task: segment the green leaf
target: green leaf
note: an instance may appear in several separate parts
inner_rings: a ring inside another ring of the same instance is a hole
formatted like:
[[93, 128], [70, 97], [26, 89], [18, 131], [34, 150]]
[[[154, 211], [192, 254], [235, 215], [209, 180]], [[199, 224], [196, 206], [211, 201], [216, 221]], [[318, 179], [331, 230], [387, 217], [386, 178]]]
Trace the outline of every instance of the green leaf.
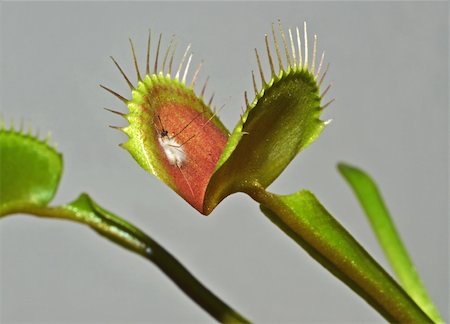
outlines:
[[308, 252], [314, 258], [362, 297], [390, 322], [419, 323], [430, 322], [430, 320], [408, 295], [383, 269], [345, 229], [336, 221], [320, 203], [313, 194], [307, 191], [302, 191], [286, 196], [279, 196], [262, 190], [253, 194], [253, 198], [261, 203], [261, 209], [267, 217]]
[[[233, 132], [209, 184], [205, 200], [205, 212], [209, 212], [225, 197], [234, 192], [242, 191], [246, 192], [256, 186], [266, 188], [276, 179], [300, 151], [308, 146], [319, 136], [325, 125], [319, 118], [322, 111], [321, 102], [322, 97], [319, 93], [320, 84], [322, 80], [315, 68], [316, 64], [315, 59], [310, 67], [306, 61], [298, 62], [299, 55], [295, 52], [296, 44], [292, 41], [290, 48], [295, 50], [290, 53], [286, 46], [285, 55], [289, 58], [287, 69], [280, 65], [280, 72], [276, 75], [271, 62], [271, 80], [266, 84], [261, 68], [262, 84], [262, 89], [258, 92], [254, 83], [256, 93], [255, 98], [251, 104], [247, 102], [247, 110]], [[277, 54], [277, 58], [281, 61], [277, 40], [275, 40], [275, 50]], [[280, 24], [281, 40], [287, 38]], [[273, 61], [272, 55], [268, 52], [269, 62]]]
[[45, 205], [49, 203], [55, 195], [61, 175], [63, 166], [62, 155], [53, 148], [49, 146], [47, 141], [43, 141], [29, 134], [11, 129], [0, 128], [0, 212], [6, 212], [9, 208], [26, 203], [31, 203], [39, 205]]
[[370, 223], [383, 250], [403, 287], [418, 305], [423, 309], [426, 314], [436, 322], [443, 322], [436, 307], [433, 303], [426, 290], [403, 243], [380, 193], [376, 184], [367, 173], [360, 169], [344, 163], [339, 163], [338, 169], [342, 176], [347, 180], [368, 218]]

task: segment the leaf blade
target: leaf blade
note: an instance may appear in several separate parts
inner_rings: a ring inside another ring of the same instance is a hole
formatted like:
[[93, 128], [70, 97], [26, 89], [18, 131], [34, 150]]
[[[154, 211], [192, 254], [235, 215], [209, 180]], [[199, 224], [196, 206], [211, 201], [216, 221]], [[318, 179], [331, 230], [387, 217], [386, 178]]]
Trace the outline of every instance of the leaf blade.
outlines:
[[443, 322], [437, 309], [427, 292], [403, 243], [383, 199], [382, 195], [373, 179], [367, 173], [360, 169], [344, 163], [338, 163], [338, 169], [351, 188], [365, 213], [382, 249], [403, 287], [422, 309], [436, 322]]

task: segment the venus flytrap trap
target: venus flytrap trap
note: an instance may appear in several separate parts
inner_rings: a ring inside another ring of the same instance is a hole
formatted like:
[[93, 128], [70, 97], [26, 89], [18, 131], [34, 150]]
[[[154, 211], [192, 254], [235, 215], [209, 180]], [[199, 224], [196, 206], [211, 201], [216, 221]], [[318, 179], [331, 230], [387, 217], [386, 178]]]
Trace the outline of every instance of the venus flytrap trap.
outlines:
[[186, 49], [176, 72], [172, 68], [174, 62], [175, 52], [174, 37], [170, 42], [165, 52], [161, 67], [158, 66], [162, 35], [159, 36], [157, 45], [152, 74], [150, 70], [151, 35], [149, 31], [147, 46], [146, 67], [146, 75], [142, 78], [137, 61], [134, 45], [130, 42], [137, 79], [137, 85], [133, 86], [117, 62], [113, 61], [129, 86], [132, 93], [132, 98], [128, 99], [103, 86], [127, 105], [128, 113], [122, 113], [113, 111], [124, 117], [130, 124], [124, 128], [116, 127], [128, 135], [128, 141], [121, 144], [143, 168], [163, 181], [200, 212], [204, 212], [203, 205], [206, 188], [219, 158], [228, 139], [229, 134], [211, 107], [213, 97], [205, 104], [204, 97], [207, 79], [198, 97], [193, 89], [197, 82], [201, 64], [197, 68], [190, 83], [187, 85], [187, 77], [192, 57], [189, 53], [190, 45]]
[[[12, 128], [7, 129], [0, 118], [0, 166], [2, 170], [0, 185], [0, 211], [5, 214], [10, 210], [14, 210], [18, 206], [25, 204], [33, 204], [39, 206], [44, 206], [52, 200], [56, 192], [59, 182], [62, 170], [62, 155], [49, 145], [49, 137], [42, 141], [32, 134], [31, 129], [24, 133], [23, 127], [17, 131]], [[14, 170], [7, 169], [6, 167], [13, 164]]]
[[[321, 94], [319, 89], [328, 70], [322, 72], [324, 53], [319, 62], [316, 61], [317, 37], [314, 37], [312, 57], [310, 62], [309, 55], [307, 31], [305, 22], [303, 33], [303, 47], [299, 28], [295, 29], [295, 39], [291, 29], [289, 29], [289, 43], [280, 21], [278, 25], [279, 34], [278, 38], [272, 23], [272, 37], [274, 50], [278, 64], [278, 72], [274, 66], [274, 57], [271, 52], [268, 34], [265, 35], [265, 44], [270, 70], [269, 80], [267, 82], [258, 52], [255, 48], [256, 58], [262, 87], [258, 88], [254, 73], [252, 71], [252, 77], [255, 99], [250, 104], [246, 91], [244, 95], [246, 110], [231, 135], [232, 139], [228, 144], [208, 187], [205, 210], [209, 213], [215, 206], [219, 202], [229, 194], [239, 191], [251, 193], [262, 188], [267, 188], [281, 173], [298, 153], [314, 141], [320, 134], [327, 123], [320, 120], [320, 114], [333, 100], [321, 105], [321, 101], [329, 89], [328, 85]], [[283, 46], [284, 53], [279, 49], [280, 35]], [[287, 62], [284, 67], [282, 56], [284, 54]]]

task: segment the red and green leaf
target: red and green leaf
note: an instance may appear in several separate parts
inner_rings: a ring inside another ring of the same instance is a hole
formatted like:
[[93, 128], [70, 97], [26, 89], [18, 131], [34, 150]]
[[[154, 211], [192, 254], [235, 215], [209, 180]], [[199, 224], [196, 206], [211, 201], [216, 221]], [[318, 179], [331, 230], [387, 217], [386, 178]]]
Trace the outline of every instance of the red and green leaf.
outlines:
[[[160, 45], [160, 40], [158, 44], [154, 72], [150, 75], [147, 61], [147, 74], [141, 79], [133, 46], [133, 56], [138, 77], [138, 85], [134, 87], [116, 63], [132, 90], [132, 98], [128, 100], [112, 91], [107, 89], [124, 101], [128, 108], [128, 113], [121, 115], [128, 120], [129, 125], [120, 129], [130, 138], [122, 145], [144, 169], [161, 179], [196, 209], [202, 212], [204, 195], [209, 181], [229, 136], [228, 132], [211, 108], [211, 101], [206, 104], [203, 97], [205, 92], [206, 82], [200, 95], [198, 97], [194, 91], [199, 69], [195, 73], [190, 84], [186, 85], [186, 78], [192, 55], [188, 58], [188, 63], [184, 66], [187, 50], [175, 75], [172, 76], [172, 64], [174, 57], [173, 50], [167, 72], [165, 71], [170, 45], [166, 53], [162, 68], [158, 71], [157, 62]], [[159, 140], [163, 131], [167, 131], [169, 137], [178, 143], [179, 149], [185, 153], [186, 159], [180, 166], [170, 162]], [[183, 69], [183, 76], [180, 81], [180, 74]]]

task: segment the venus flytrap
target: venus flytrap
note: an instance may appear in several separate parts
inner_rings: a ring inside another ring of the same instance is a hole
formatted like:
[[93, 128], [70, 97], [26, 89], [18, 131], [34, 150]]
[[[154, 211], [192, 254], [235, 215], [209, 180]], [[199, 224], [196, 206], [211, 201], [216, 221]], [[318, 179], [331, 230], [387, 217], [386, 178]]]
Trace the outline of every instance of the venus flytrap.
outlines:
[[[299, 28], [296, 29], [296, 44], [289, 29], [291, 55], [288, 49], [287, 39], [280, 22], [279, 28], [288, 64], [284, 69], [274, 26], [272, 32], [279, 69], [276, 74], [267, 35], [266, 48], [271, 70], [270, 80], [266, 82], [257, 49], [256, 53], [262, 85], [259, 91], [253, 74], [255, 100], [250, 104], [245, 93], [246, 109], [231, 136], [211, 107], [211, 100], [207, 103], [203, 102], [206, 83], [198, 97], [193, 90], [198, 77], [199, 67], [195, 72], [190, 85], [186, 84], [191, 55], [185, 65], [190, 46], [186, 49], [176, 72], [172, 70], [175, 52], [172, 38], [166, 50], [162, 67], [158, 67], [162, 35], [158, 39], [153, 72], [150, 71], [151, 34], [148, 38], [146, 72], [142, 79], [133, 44], [130, 39], [132, 55], [138, 81], [136, 87], [132, 84], [117, 62], [113, 61], [131, 89], [132, 99], [127, 99], [107, 87], [101, 86], [126, 103], [128, 113], [113, 111], [126, 119], [130, 125], [123, 127], [112, 127], [122, 130], [130, 138], [122, 145], [143, 168], [159, 178], [203, 214], [209, 214], [222, 199], [233, 192], [243, 191], [255, 181], [266, 187], [273, 182], [300, 150], [306, 147], [318, 137], [326, 123], [319, 119], [321, 111], [330, 104], [332, 100], [321, 106], [321, 98], [327, 93], [329, 86], [319, 95], [319, 89], [328, 70], [322, 71], [324, 55], [316, 62], [317, 36], [314, 41], [312, 58], [310, 63], [305, 23], [303, 49]], [[166, 70], [166, 63], [170, 54], [170, 62]]]
[[[192, 62], [189, 45], [182, 56], [179, 64], [175, 65], [176, 40], [172, 36], [165, 51], [161, 50], [162, 35], [159, 36], [154, 54], [156, 58], [151, 57], [151, 32], [148, 37], [145, 75], [141, 74], [133, 43], [129, 40], [138, 84], [133, 85], [116, 60], [111, 58], [131, 90], [130, 100], [107, 87], [101, 86], [120, 99], [127, 107], [127, 113], [106, 109], [126, 119], [129, 123], [124, 127], [114, 127], [126, 133], [129, 139], [122, 145], [143, 168], [160, 179], [202, 214], [209, 215], [221, 200], [236, 192], [244, 192], [260, 204], [261, 211], [277, 226], [308, 252], [311, 256], [363, 298], [390, 322], [440, 322], [441, 318], [415, 274], [407, 273], [411, 262], [405, 258], [394, 264], [407, 293], [385, 271], [321, 204], [311, 192], [304, 190], [288, 195], [271, 194], [266, 189], [282, 172], [297, 154], [313, 142], [329, 122], [320, 119], [321, 112], [334, 100], [322, 101], [331, 86], [321, 89], [329, 67], [324, 68], [324, 53], [317, 60], [317, 36], [313, 40], [311, 49], [305, 23], [301, 32], [299, 28], [285, 30], [279, 22], [272, 26], [271, 35], [265, 35], [265, 55], [270, 72], [266, 74], [259, 51], [255, 49], [260, 82], [252, 71], [254, 99], [249, 101], [246, 91], [244, 95], [246, 108], [231, 134], [219, 120], [211, 99], [204, 101], [207, 79], [198, 96], [194, 89], [199, 77], [201, 63], [189, 79], [189, 68]], [[49, 206], [58, 186], [62, 171], [62, 156], [45, 141], [41, 141], [36, 136], [0, 126], [0, 195], [0, 218], [11, 214], [26, 213], [42, 217], [70, 220], [88, 225], [101, 235], [154, 263], [187, 295], [219, 322], [248, 322], [245, 318], [236, 312], [213, 294], [196, 279], [166, 250], [141, 230], [98, 205], [86, 194], [82, 194], [73, 202], [59, 206]], [[371, 213], [371, 195], [359, 193], [369, 181], [354, 170], [341, 166], [341, 170], [355, 187], [364, 207]], [[398, 241], [395, 233], [390, 236]]]
[[[126, 148], [142, 167], [161, 179], [204, 215], [210, 214], [220, 201], [234, 192], [245, 192], [260, 204], [263, 212], [281, 229], [298, 243], [314, 258], [368, 302], [387, 320], [397, 322], [427, 322], [432, 321], [408, 295], [363, 248], [325, 209], [311, 192], [303, 191], [287, 196], [281, 196], [267, 192], [266, 188], [276, 179], [298, 153], [316, 139], [329, 121], [325, 122], [320, 119], [320, 114], [332, 101], [321, 103], [330, 86], [321, 91], [321, 87], [328, 69], [322, 70], [324, 54], [317, 60], [317, 36], [313, 38], [312, 55], [308, 46], [308, 37], [305, 22], [303, 31], [288, 29], [287, 35], [279, 21], [277, 28], [272, 24], [272, 46], [267, 34], [264, 39], [271, 74], [266, 78], [259, 53], [255, 50], [261, 84], [259, 89], [253, 72], [252, 77], [255, 99], [249, 103], [247, 92], [244, 94], [246, 109], [230, 135], [203, 99], [204, 89], [199, 97], [185, 83], [190, 57], [181, 83], [179, 77], [188, 49], [174, 78], [171, 73], [165, 74], [164, 63], [161, 70], [157, 69], [161, 36], [158, 42], [154, 70], [151, 75], [147, 68], [145, 78], [141, 78], [133, 45], [132, 49], [138, 81], [137, 87], [132, 86], [119, 66], [120, 71], [132, 90], [132, 99], [128, 100], [108, 89], [126, 103], [129, 112], [124, 115], [130, 125], [122, 129], [129, 137], [129, 141], [122, 145]], [[180, 163], [167, 151], [170, 145], [181, 154]], [[206, 158], [202, 153], [206, 150], [210, 152]], [[184, 134], [178, 142], [173, 139]], [[147, 67], [149, 54], [150, 44], [147, 51]], [[279, 66], [276, 70], [274, 60]], [[205, 127], [211, 120], [210, 127]], [[165, 57], [170, 50], [170, 44]]]

